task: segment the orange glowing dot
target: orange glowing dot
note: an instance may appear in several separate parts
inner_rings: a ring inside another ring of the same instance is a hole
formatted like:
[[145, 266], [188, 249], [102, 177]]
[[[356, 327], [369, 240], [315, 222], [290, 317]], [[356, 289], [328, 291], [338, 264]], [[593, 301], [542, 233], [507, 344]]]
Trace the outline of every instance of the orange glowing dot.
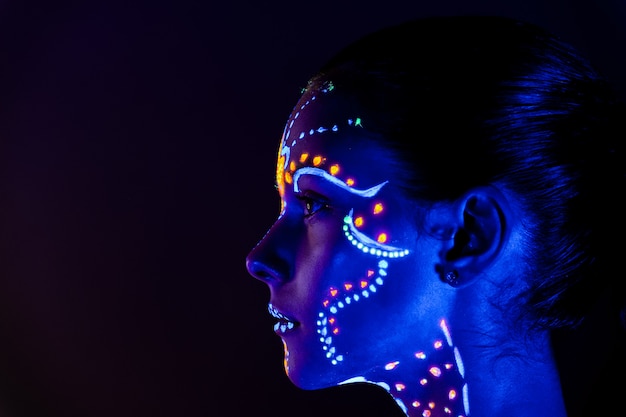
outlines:
[[355, 180], [351, 178], [349, 178], [346, 180], [346, 184], [349, 186], [353, 186], [355, 184]]
[[368, 282], [363, 280], [361, 281], [360, 282], [360, 287], [363, 288], [367, 287], [368, 286]]
[[374, 275], [374, 271], [372, 270], [368, 270], [367, 272], [367, 276], [368, 278]]
[[324, 302], [322, 303], [324, 307], [327, 307], [329, 304], [329, 300], [324, 300], [326, 301], [322, 301]]
[[362, 226], [364, 222], [363, 217], [360, 216], [356, 218], [355, 217], [354, 224], [356, 227], [360, 227]]
[[434, 342], [434, 345], [435, 349], [441, 349], [443, 345], [442, 341], [438, 340]]
[[332, 317], [328, 319], [328, 321], [330, 324], [334, 324], [336, 320], [334, 317]]
[[294, 161], [291, 161], [289, 167], [292, 172], [296, 170], [296, 165]]
[[338, 328], [334, 328], [332, 332], [333, 334], [337, 335], [339, 333], [339, 329]]
[[415, 357], [419, 359], [425, 359], [426, 357], [425, 353], [422, 351], [415, 353]]
[[334, 176], [335, 175], [338, 173], [340, 169], [338, 164], [335, 164], [330, 167], [330, 174]]
[[419, 407], [420, 407], [421, 403], [418, 401], [413, 401], [411, 405], [416, 408]]
[[386, 242], [388, 238], [386, 233], [380, 233], [377, 238], [378, 243], [384, 243]]
[[402, 391], [406, 388], [405, 384], [401, 383], [396, 383], [395, 386], [396, 391]]
[[323, 158], [321, 156], [317, 156], [313, 158], [313, 164], [314, 166], [318, 166], [323, 162]]
[[285, 182], [289, 184], [293, 183], [292, 182], [292, 177], [290, 173], [289, 172], [285, 172]]
[[453, 368], [453, 364], [449, 363], [447, 363], [444, 365], [447, 370], [451, 369]]
[[386, 370], [392, 370], [398, 366], [400, 362], [399, 361], [395, 361], [393, 362], [387, 363], [384, 368]]
[[432, 375], [436, 377], [440, 377], [442, 372], [441, 373], [441, 369], [435, 366], [432, 366], [429, 370], [429, 371]]
[[376, 203], [374, 207], [373, 213], [376, 214], [378, 214], [383, 211], [383, 207], [382, 203]]
[[422, 414], [423, 417], [430, 417], [431, 415], [431, 411], [429, 410], [424, 410], [424, 412]]
[[429, 402], [428, 404], [429, 408], [434, 409], [435, 405], [435, 403], [433, 402]]
[[307, 159], [309, 155], [308, 153], [302, 153], [299, 159], [300, 163], [304, 163]]
[[331, 288], [330, 291], [331, 296], [335, 297], [337, 295], [338, 291], [337, 289], [333, 288]]
[[344, 288], [347, 290], [351, 290], [353, 286], [351, 283], [346, 283], [345, 285], [344, 283]]
[[425, 378], [422, 379], [418, 382], [423, 386], [427, 384], [428, 382], [429, 381]]
[[450, 400], [456, 399], [457, 393], [455, 389], [451, 389], [448, 394], [449, 401]]

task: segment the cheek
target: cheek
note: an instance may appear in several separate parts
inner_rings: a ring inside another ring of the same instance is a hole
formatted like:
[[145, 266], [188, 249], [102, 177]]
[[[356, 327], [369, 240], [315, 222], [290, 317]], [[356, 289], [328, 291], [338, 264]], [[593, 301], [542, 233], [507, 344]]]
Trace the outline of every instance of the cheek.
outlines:
[[393, 279], [395, 269], [401, 270], [404, 258], [409, 254], [409, 250], [403, 247], [390, 245], [380, 239], [376, 239], [359, 230], [359, 226], [364, 226], [364, 221], [356, 226], [354, 216], [348, 213], [342, 226], [344, 241], [341, 251], [335, 255], [335, 264], [332, 270], [332, 285], [326, 289], [317, 321], [317, 331], [327, 358], [334, 364], [339, 364], [346, 359], [344, 346], [354, 341], [360, 344], [369, 333], [367, 329], [372, 326], [377, 326], [375, 318], [381, 319], [381, 315], [375, 313], [380, 307], [381, 295], [388, 279]]

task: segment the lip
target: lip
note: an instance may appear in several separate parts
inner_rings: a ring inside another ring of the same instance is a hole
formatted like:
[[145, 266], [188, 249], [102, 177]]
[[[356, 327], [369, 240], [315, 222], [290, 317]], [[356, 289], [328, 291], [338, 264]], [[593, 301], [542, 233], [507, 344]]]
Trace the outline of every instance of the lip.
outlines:
[[268, 303], [268, 311], [273, 318], [278, 319], [274, 325], [274, 330], [277, 334], [281, 335], [286, 334], [290, 332], [295, 330], [300, 324], [298, 321], [290, 317], [285, 313], [284, 313], [271, 303]]

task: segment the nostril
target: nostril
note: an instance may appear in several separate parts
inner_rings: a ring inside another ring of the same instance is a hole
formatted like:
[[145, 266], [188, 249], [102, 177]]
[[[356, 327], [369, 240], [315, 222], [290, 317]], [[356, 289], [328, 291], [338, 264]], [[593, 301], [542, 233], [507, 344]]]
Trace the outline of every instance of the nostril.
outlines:
[[255, 278], [264, 281], [281, 280], [282, 276], [280, 272], [273, 268], [262, 262], [256, 261], [248, 261], [247, 266], [248, 272]]

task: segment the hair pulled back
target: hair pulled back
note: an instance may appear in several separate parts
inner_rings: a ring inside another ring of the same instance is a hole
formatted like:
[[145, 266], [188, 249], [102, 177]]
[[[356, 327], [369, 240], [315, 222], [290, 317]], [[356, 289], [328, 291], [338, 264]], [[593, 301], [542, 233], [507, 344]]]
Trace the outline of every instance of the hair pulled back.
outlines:
[[610, 294], [617, 307], [624, 306], [623, 273], [617, 265], [623, 248], [624, 218], [621, 202], [625, 191], [623, 108], [607, 81], [572, 47], [534, 25], [500, 17], [438, 17], [412, 21], [371, 34], [340, 51], [309, 82], [307, 89], [321, 89], [330, 84], [353, 97], [366, 129], [378, 133], [404, 163], [407, 192], [417, 200], [428, 202], [454, 199], [471, 188], [490, 184], [505, 188], [519, 199], [528, 218], [525, 222], [530, 239], [527, 254], [528, 271], [519, 279], [526, 279], [529, 290], [525, 296], [525, 313], [538, 327], [551, 328], [576, 326], [600, 296]]

